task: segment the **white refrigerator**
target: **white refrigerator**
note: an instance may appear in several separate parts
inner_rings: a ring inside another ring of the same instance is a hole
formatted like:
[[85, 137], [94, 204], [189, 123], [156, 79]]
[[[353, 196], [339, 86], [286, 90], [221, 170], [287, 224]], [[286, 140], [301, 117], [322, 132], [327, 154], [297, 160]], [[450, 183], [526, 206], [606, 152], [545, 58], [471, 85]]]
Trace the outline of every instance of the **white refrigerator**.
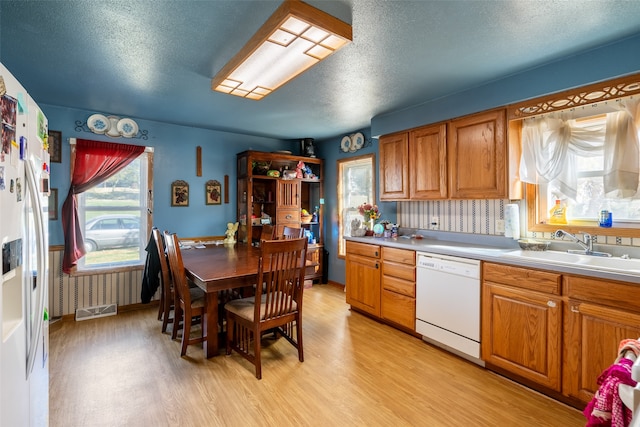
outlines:
[[23, 87], [0, 62], [0, 100], [2, 119], [0, 161], [0, 236], [2, 247], [2, 274], [0, 278], [0, 321], [2, 325], [2, 335], [0, 345], [0, 427], [39, 426], [48, 426], [49, 399], [48, 344], [48, 207], [49, 181], [49, 157], [47, 147], [47, 119]]

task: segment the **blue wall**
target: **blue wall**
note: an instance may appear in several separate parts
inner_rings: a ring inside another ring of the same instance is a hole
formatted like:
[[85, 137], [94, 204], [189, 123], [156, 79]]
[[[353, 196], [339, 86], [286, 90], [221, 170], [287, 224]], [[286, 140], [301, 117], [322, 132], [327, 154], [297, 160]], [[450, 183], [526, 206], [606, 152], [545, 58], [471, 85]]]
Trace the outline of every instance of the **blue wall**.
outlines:
[[[236, 154], [249, 149], [268, 151], [286, 149], [299, 151], [299, 146], [288, 140], [280, 140], [193, 128], [132, 118], [138, 123], [140, 129], [148, 131], [149, 139], [110, 138], [104, 135], [97, 135], [87, 131], [75, 131], [75, 121], [85, 122], [92, 112], [46, 105], [40, 105], [49, 121], [49, 129], [62, 131], [62, 163], [51, 163], [51, 188], [58, 188], [58, 205], [59, 212], [69, 190], [70, 176], [70, 153], [69, 138], [77, 138], [142, 145], [154, 147], [153, 182], [154, 206], [154, 225], [177, 233], [181, 236], [193, 236], [224, 235], [227, 222], [236, 220]], [[205, 181], [216, 180], [224, 184], [224, 175], [229, 175], [229, 204], [205, 205]], [[170, 184], [176, 180], [184, 180], [190, 184], [189, 207], [170, 207]], [[50, 245], [64, 245], [60, 213], [58, 221], [50, 221]], [[196, 146], [202, 146], [202, 177], [196, 177]]]

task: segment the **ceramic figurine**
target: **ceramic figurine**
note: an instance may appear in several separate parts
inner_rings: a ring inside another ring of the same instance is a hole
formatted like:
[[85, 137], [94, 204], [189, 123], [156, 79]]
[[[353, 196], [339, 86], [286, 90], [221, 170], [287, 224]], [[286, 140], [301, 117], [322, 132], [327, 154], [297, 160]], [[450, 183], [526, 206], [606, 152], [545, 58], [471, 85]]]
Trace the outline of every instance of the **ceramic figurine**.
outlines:
[[225, 231], [225, 235], [224, 244], [227, 245], [232, 245], [236, 243], [235, 235], [238, 229], [239, 224], [238, 222], [232, 223], [231, 222], [227, 224], [227, 230]]
[[360, 219], [356, 218], [351, 221], [351, 236], [354, 237], [360, 237], [365, 235], [366, 231], [362, 226], [362, 222]]

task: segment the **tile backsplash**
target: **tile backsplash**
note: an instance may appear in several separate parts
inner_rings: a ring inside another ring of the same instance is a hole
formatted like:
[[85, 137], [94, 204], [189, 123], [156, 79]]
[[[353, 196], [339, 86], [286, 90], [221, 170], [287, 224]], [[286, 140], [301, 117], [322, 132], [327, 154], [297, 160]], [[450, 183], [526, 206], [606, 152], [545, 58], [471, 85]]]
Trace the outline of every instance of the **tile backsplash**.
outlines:
[[[438, 230], [443, 231], [490, 235], [501, 235], [505, 233], [496, 231], [496, 220], [504, 220], [504, 208], [507, 203], [517, 203], [520, 207], [520, 215], [521, 233], [523, 237], [537, 238], [548, 240], [554, 240], [552, 233], [530, 232], [525, 231], [525, 225], [526, 209], [523, 201], [514, 201], [507, 199], [496, 199], [494, 200], [449, 200], [398, 202], [397, 207], [397, 220], [401, 227], [422, 229], [427, 230], [431, 229], [431, 221], [434, 216], [438, 218]], [[635, 238], [608, 236], [594, 236], [594, 243], [613, 245], [640, 247], [640, 238]]]
[[496, 220], [504, 220], [504, 207], [510, 200], [500, 199], [496, 200], [444, 200], [419, 202], [415, 201], [409, 202], [398, 202], [397, 209], [397, 221], [403, 227], [425, 229], [431, 229], [430, 223], [433, 217], [438, 217], [438, 230], [443, 231], [460, 232], [478, 234], [498, 235], [503, 234], [496, 231]]

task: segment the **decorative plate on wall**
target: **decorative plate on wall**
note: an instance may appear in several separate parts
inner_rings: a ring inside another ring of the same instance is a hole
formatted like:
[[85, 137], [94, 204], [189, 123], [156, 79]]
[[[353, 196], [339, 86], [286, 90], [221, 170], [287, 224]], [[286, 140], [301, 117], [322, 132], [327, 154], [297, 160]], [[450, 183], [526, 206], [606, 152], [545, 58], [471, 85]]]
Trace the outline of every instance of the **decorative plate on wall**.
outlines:
[[365, 142], [364, 135], [360, 132], [356, 133], [351, 136], [352, 151], [356, 151], [362, 148], [363, 148]]
[[92, 132], [98, 134], [105, 134], [109, 129], [111, 125], [108, 118], [101, 114], [94, 114], [89, 117], [87, 121], [87, 125]]
[[341, 141], [340, 147], [343, 152], [345, 152], [345, 153], [350, 151], [350, 147], [352, 143], [350, 136], [344, 136]]
[[118, 128], [118, 123], [120, 119], [120, 118], [116, 116], [111, 115], [106, 117], [108, 119], [110, 123], [109, 128], [106, 133], [107, 136], [113, 137], [117, 137], [121, 136], [119, 131]]
[[117, 125], [117, 129], [122, 136], [126, 138], [130, 138], [135, 136], [138, 132], [138, 127], [137, 123], [133, 120], [129, 118], [123, 118], [118, 121]]

